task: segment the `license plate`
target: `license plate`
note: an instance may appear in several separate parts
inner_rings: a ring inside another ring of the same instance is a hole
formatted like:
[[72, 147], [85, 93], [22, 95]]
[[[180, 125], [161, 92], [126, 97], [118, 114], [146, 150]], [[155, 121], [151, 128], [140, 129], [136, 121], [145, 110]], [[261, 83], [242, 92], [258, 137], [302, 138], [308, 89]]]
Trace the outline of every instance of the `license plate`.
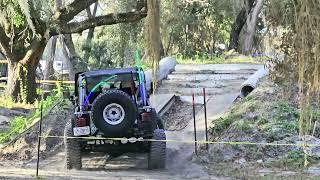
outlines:
[[73, 128], [74, 136], [76, 136], [89, 135], [90, 133], [90, 127], [89, 126], [85, 126], [83, 127], [77, 127]]

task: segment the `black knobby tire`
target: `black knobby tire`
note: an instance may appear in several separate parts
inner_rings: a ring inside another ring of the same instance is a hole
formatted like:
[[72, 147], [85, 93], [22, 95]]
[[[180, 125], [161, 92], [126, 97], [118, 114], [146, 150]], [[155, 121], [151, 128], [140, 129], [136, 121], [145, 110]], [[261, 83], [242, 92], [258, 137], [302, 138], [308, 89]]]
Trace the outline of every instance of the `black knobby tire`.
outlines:
[[[151, 141], [150, 146], [150, 151], [148, 155], [148, 169], [160, 169], [165, 168], [166, 158], [166, 142], [164, 141]], [[165, 131], [162, 129], [156, 129], [155, 131], [154, 129], [153, 138], [155, 140], [166, 140], [166, 138]]]
[[157, 128], [160, 129], [164, 129], [164, 126], [162, 121], [159, 115], [154, 108], [152, 108], [151, 115], [151, 119], [157, 124]]
[[67, 169], [81, 169], [82, 167], [81, 148], [80, 143], [78, 139], [70, 138], [66, 138], [69, 137], [74, 137], [73, 132], [72, 120], [68, 120], [65, 127], [64, 131], [64, 135], [65, 157], [65, 164]]
[[124, 153], [118, 152], [110, 152], [108, 153], [110, 157], [115, 158], [120, 156]]
[[[127, 135], [128, 131], [128, 129], [132, 127], [132, 125], [136, 119], [137, 115], [137, 110], [135, 105], [130, 96], [126, 93], [122, 91], [118, 90], [108, 90], [108, 91], [104, 93], [99, 95], [93, 102], [91, 112], [92, 110], [92, 118], [93, 122], [98, 129], [103, 132], [105, 136], [110, 137], [122, 137]], [[123, 108], [124, 112], [124, 119], [119, 124], [113, 125], [109, 123], [104, 119], [103, 114], [104, 110], [108, 105], [112, 104], [115, 103]]]

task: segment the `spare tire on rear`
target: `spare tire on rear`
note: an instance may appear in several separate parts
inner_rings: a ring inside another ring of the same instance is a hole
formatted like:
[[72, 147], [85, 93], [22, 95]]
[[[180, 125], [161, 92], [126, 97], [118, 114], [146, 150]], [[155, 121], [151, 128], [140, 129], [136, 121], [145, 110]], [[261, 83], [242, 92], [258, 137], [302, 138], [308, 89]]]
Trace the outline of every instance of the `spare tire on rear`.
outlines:
[[98, 129], [103, 132], [105, 136], [110, 137], [123, 137], [127, 135], [129, 130], [136, 119], [137, 115], [137, 110], [135, 105], [130, 96], [126, 93], [122, 91], [118, 90], [109, 90], [104, 93], [99, 95], [94, 101], [92, 105], [92, 110], [91, 108], [92, 113], [91, 117], [93, 122]]

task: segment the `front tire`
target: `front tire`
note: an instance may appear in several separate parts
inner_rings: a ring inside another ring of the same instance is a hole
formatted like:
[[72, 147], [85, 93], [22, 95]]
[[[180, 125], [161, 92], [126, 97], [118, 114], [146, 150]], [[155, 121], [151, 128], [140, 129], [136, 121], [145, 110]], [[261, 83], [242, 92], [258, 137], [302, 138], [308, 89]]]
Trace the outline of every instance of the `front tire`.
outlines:
[[155, 140], [160, 140], [158, 141], [151, 141], [150, 146], [150, 151], [148, 155], [148, 169], [161, 169], [165, 168], [166, 158], [166, 142], [161, 140], [166, 140], [166, 138], [165, 131], [162, 129], [156, 129], [155, 131], [154, 129], [153, 138]]
[[[70, 118], [67, 123], [65, 127], [64, 134], [65, 155], [65, 165], [67, 169], [76, 169], [78, 170], [82, 168], [81, 148], [81, 147], [78, 139], [72, 138], [73, 136], [74, 138], [73, 132], [72, 121]], [[71, 138], [66, 138], [70, 136]]]

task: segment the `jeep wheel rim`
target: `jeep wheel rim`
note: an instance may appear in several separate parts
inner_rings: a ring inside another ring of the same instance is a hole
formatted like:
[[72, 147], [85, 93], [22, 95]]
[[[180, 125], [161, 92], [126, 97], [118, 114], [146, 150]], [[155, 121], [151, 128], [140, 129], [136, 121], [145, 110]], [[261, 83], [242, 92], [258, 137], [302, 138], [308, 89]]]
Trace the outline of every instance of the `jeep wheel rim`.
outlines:
[[122, 106], [116, 103], [113, 103], [106, 106], [103, 111], [103, 117], [105, 121], [109, 124], [113, 125], [117, 125], [121, 123], [124, 119], [125, 115], [125, 112]]

